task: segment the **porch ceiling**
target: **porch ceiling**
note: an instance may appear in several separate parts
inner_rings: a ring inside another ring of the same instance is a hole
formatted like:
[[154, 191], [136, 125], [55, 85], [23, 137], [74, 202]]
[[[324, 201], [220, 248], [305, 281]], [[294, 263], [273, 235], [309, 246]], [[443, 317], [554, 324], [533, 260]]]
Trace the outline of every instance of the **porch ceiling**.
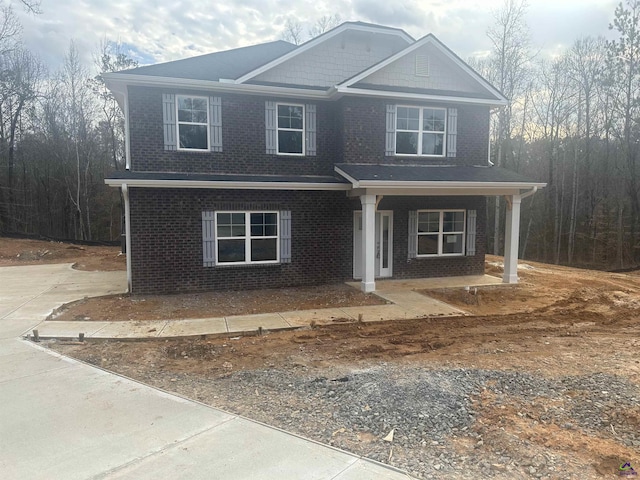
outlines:
[[546, 184], [532, 181], [518, 174], [502, 168], [493, 166], [454, 166], [354, 164], [335, 164], [335, 171], [353, 185], [352, 195], [372, 194], [399, 195], [514, 195], [546, 186]]

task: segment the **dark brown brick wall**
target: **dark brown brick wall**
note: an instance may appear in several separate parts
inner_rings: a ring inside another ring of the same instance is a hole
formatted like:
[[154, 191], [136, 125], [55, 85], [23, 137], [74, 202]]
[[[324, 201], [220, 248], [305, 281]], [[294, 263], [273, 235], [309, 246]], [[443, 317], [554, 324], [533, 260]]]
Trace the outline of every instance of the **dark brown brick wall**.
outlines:
[[[486, 221], [485, 216], [486, 210], [484, 197], [385, 197], [380, 203], [378, 210], [393, 210], [393, 239], [394, 243], [393, 268], [393, 278], [402, 278], [438, 277], [464, 275], [479, 275], [484, 273], [484, 262], [486, 250], [485, 227]], [[476, 252], [475, 256], [447, 257], [433, 257], [408, 259], [408, 211], [423, 209], [473, 209], [477, 211]]]
[[[130, 101], [131, 155], [132, 171], [149, 171], [172, 172], [334, 175], [334, 163], [375, 163], [483, 165], [487, 163], [487, 149], [489, 134], [489, 108], [480, 106], [458, 106], [458, 123], [457, 158], [385, 157], [386, 100], [354, 97], [346, 97], [336, 102], [302, 101], [294, 103], [314, 103], [317, 107], [317, 155], [302, 157], [265, 154], [265, 139], [264, 104], [266, 100], [287, 101], [279, 98], [222, 94], [223, 152], [201, 152], [165, 151], [163, 143], [162, 88], [130, 87]], [[209, 95], [204, 92], [187, 92], [173, 91], [170, 93], [186, 93]], [[428, 105], [447, 107], [451, 105], [428, 103]]]
[[[133, 293], [142, 294], [190, 292], [208, 290], [275, 288], [296, 285], [314, 285], [344, 281], [351, 277], [352, 239], [352, 212], [344, 192], [244, 191], [220, 190], [131, 188], [131, 240]], [[208, 267], [203, 267], [201, 212], [205, 210], [258, 208], [292, 210], [292, 260], [291, 264]]]
[[[343, 157], [341, 161], [345, 163], [402, 164], [487, 165], [489, 130], [489, 107], [457, 105], [458, 115], [457, 144], [457, 157], [439, 157], [385, 156], [386, 118], [386, 106], [389, 100], [353, 97], [340, 100], [343, 117]], [[452, 105], [435, 103], [403, 102], [407, 104], [450, 108]]]
[[[335, 120], [337, 104], [330, 102], [297, 101], [268, 97], [220, 94], [222, 102], [222, 130], [223, 152], [164, 151], [162, 100], [162, 93], [187, 93], [206, 96], [213, 94], [204, 92], [165, 91], [159, 88], [129, 87], [130, 106], [131, 154], [132, 171], [208, 173], [322, 175], [333, 175], [333, 168], [339, 143]], [[317, 156], [266, 155], [265, 134], [265, 104], [266, 100], [299, 103], [314, 103], [317, 108]]]
[[[352, 277], [353, 239], [353, 210], [360, 210], [359, 199], [350, 200], [341, 192], [248, 191], [132, 188], [130, 192], [131, 204], [132, 261], [133, 293], [140, 294], [178, 293], [211, 290], [273, 288], [297, 285], [314, 285], [344, 281]], [[394, 278], [405, 278], [481, 274], [484, 267], [484, 199], [480, 197], [389, 197], [382, 200], [379, 210], [394, 210]], [[261, 209], [292, 210], [292, 260], [291, 264], [209, 267], [202, 267], [201, 211], [206, 210], [229, 209]], [[472, 257], [431, 258], [407, 260], [408, 211], [422, 208], [464, 208], [478, 210], [478, 225], [477, 254]]]

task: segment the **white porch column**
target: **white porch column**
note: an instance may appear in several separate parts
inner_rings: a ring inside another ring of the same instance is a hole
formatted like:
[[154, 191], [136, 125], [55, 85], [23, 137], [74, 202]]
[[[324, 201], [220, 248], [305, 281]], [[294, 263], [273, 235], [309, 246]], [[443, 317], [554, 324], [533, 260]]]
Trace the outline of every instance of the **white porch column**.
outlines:
[[518, 283], [518, 276], [517, 272], [519, 244], [520, 216], [521, 195], [512, 195], [507, 198], [506, 224], [505, 231], [504, 271], [503, 278], [503, 283], [513, 284]]
[[375, 291], [375, 223], [376, 195], [369, 195], [365, 194], [360, 196], [362, 207], [362, 273], [361, 290], [366, 293]]

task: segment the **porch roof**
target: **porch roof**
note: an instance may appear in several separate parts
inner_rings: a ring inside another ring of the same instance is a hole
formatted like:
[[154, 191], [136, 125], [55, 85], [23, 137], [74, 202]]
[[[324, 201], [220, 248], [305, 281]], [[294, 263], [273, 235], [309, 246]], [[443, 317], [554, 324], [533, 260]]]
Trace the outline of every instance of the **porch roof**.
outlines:
[[130, 187], [163, 188], [203, 188], [226, 189], [303, 190], [351, 190], [351, 185], [343, 179], [330, 176], [298, 175], [263, 175], [241, 174], [207, 174], [195, 173], [191, 174], [162, 172], [133, 172], [126, 170], [113, 172], [104, 180], [107, 185], [115, 187], [120, 187], [125, 184]]
[[545, 187], [545, 183], [536, 182], [509, 170], [494, 166], [417, 165], [355, 164], [335, 164], [335, 171], [351, 183], [354, 189], [376, 190], [382, 193], [404, 195], [414, 194], [431, 195], [490, 195], [519, 194], [523, 190], [530, 190]]

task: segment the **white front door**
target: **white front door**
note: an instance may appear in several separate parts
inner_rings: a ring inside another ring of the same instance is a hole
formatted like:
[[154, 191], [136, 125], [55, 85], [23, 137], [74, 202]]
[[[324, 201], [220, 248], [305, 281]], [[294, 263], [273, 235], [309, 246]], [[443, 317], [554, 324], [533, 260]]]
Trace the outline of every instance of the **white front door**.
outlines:
[[[393, 239], [393, 211], [377, 211], [375, 218], [375, 278], [392, 277]], [[354, 211], [354, 237], [353, 274], [354, 278], [362, 278], [362, 211]]]

